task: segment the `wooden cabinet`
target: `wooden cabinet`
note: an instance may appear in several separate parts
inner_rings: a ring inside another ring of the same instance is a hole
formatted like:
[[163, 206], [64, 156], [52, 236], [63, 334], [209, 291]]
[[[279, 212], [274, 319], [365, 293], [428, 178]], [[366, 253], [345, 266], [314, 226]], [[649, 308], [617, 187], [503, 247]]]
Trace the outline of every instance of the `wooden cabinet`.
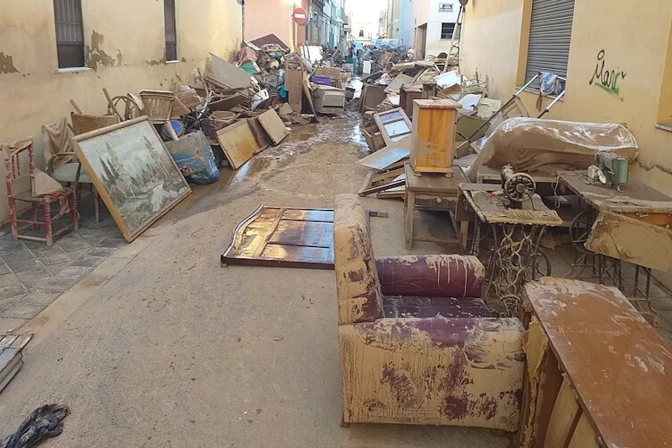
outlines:
[[418, 87], [404, 87], [406, 86], [400, 88], [400, 101], [399, 106], [404, 110], [408, 117], [412, 119], [414, 111], [414, 101], [422, 98], [422, 88]]
[[449, 99], [441, 99], [439, 100], [414, 100], [414, 107], [411, 155], [410, 161], [413, 168], [417, 173], [442, 173], [452, 177], [453, 170], [452, 168], [453, 162], [456, 131], [457, 110], [462, 107], [459, 103]]

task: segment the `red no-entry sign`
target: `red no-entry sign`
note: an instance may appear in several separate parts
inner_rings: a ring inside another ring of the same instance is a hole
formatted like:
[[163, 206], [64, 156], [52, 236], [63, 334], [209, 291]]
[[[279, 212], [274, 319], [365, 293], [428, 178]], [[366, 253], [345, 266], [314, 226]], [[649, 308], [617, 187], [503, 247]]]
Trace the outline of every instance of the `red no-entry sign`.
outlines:
[[303, 8], [299, 7], [294, 10], [293, 14], [293, 18], [294, 22], [301, 26], [305, 25], [308, 21], [308, 16], [306, 10]]

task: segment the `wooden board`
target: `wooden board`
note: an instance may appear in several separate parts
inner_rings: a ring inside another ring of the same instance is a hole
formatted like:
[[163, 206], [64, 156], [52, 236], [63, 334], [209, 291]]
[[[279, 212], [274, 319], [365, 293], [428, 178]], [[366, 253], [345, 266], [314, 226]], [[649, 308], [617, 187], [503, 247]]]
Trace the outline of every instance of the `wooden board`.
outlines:
[[565, 378], [563, 382], [555, 403], [548, 426], [544, 446], [546, 448], [565, 448], [570, 440], [573, 434], [581, 414], [581, 410], [575, 398], [570, 379]]
[[401, 191], [397, 191], [391, 196], [403, 197], [405, 182], [405, 176], [403, 167], [391, 170], [380, 172], [375, 172], [371, 171], [366, 177], [362, 187], [357, 194], [362, 197], [377, 193], [388, 192], [402, 187]]
[[305, 72], [301, 75], [303, 76], [302, 84], [302, 88], [306, 99], [310, 107], [311, 112], [317, 120], [317, 114], [315, 106], [312, 97], [312, 92], [310, 88], [310, 84], [308, 76]]
[[260, 148], [259, 147], [247, 120], [242, 120], [222, 129], [217, 132], [217, 138], [228, 161], [233, 169], [238, 169], [255, 155]]
[[333, 236], [334, 211], [325, 209], [299, 209], [262, 206], [237, 226], [232, 243], [221, 258], [223, 264], [234, 264], [261, 266], [296, 267], [319, 269], [334, 269]]
[[601, 212], [584, 247], [594, 252], [641, 266], [665, 272], [669, 269], [672, 262], [672, 231], [665, 228], [646, 223], [636, 219], [609, 212]]
[[399, 108], [379, 113], [374, 115], [374, 120], [380, 131], [387, 146], [391, 146], [405, 138], [406, 136], [410, 136], [412, 131], [412, 124], [403, 110]]
[[259, 152], [271, 146], [272, 146], [273, 142], [268, 134], [259, 121], [258, 117], [253, 117], [248, 119], [248, 124], [256, 140], [257, 144], [259, 148], [258, 152]]
[[257, 117], [260, 123], [266, 131], [271, 139], [276, 145], [282, 142], [287, 136], [289, 132], [283, 122], [274, 109], [270, 109]]
[[607, 447], [669, 447], [672, 437], [672, 400], [668, 399], [672, 394], [672, 353], [667, 344], [617, 289], [595, 284], [563, 279], [546, 279], [526, 285], [527, 295], [534, 312], [548, 335], [552, 351], [577, 392], [579, 402], [590, 425], [579, 422], [573, 437], [583, 433], [583, 444], [571, 442], [569, 446], [584, 447], [595, 446], [587, 426], [591, 426]]
[[301, 114], [303, 106], [303, 76], [304, 72], [302, 70], [292, 69], [287, 69], [285, 72], [285, 87], [288, 93], [288, 103], [294, 112]]
[[23, 335], [19, 336], [13, 335], [0, 335], [0, 390], [1, 392], [4, 388], [18, 372], [23, 363], [21, 351], [31, 339], [33, 335]]
[[219, 86], [226, 87], [233, 89], [241, 89], [253, 87], [251, 81], [252, 77], [249, 73], [211, 53], [206, 61], [204, 74], [209, 81]]
[[362, 91], [361, 98], [361, 112], [372, 111], [387, 98], [387, 94], [384, 91], [386, 86], [381, 86], [369, 84], [365, 84]]
[[384, 90], [384, 92], [389, 94], [394, 93], [398, 94], [401, 88], [406, 86], [410, 86], [413, 82], [414, 78], [410, 76], [406, 75], [402, 73], [397, 76]]
[[393, 164], [410, 157], [410, 135], [401, 140], [359, 160], [356, 163], [363, 166], [377, 170], [381, 170], [386, 169]]
[[629, 182], [620, 186], [620, 191], [600, 184], [588, 184], [588, 178], [585, 171], [566, 171], [559, 174], [561, 183], [583, 199], [594, 208], [599, 211], [608, 211], [616, 213], [631, 213], [650, 214], [655, 213], [672, 214], [672, 198], [634, 178], [630, 177]]
[[588, 417], [586, 415], [582, 415], [572, 436], [567, 448], [599, 448], [600, 446], [598, 443], [597, 438]]

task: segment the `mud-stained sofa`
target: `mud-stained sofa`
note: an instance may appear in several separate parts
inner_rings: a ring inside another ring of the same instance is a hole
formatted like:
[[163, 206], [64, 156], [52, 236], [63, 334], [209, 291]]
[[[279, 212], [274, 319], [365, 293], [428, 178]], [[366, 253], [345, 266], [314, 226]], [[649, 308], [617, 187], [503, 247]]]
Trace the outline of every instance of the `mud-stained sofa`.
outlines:
[[477, 258], [454, 255], [412, 256], [375, 259], [368, 229], [367, 215], [355, 195], [341, 195], [336, 198], [334, 237], [339, 319], [339, 339], [344, 405], [343, 423], [382, 423], [465, 426], [498, 429], [514, 432], [518, 428], [524, 366], [522, 343], [524, 329], [520, 320], [492, 318], [480, 296], [485, 269]]

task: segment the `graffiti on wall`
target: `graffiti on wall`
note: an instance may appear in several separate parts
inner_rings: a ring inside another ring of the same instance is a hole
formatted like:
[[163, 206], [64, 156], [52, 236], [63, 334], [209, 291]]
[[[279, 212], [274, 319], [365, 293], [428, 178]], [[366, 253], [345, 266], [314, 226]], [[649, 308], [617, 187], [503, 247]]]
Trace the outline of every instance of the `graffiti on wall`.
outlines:
[[620, 89], [618, 85], [619, 80], [626, 78], [626, 72], [619, 70], [610, 70], [606, 62], [606, 51], [603, 49], [598, 52], [596, 65], [594, 73], [589, 83], [590, 85], [594, 85], [616, 96], [620, 96]]

